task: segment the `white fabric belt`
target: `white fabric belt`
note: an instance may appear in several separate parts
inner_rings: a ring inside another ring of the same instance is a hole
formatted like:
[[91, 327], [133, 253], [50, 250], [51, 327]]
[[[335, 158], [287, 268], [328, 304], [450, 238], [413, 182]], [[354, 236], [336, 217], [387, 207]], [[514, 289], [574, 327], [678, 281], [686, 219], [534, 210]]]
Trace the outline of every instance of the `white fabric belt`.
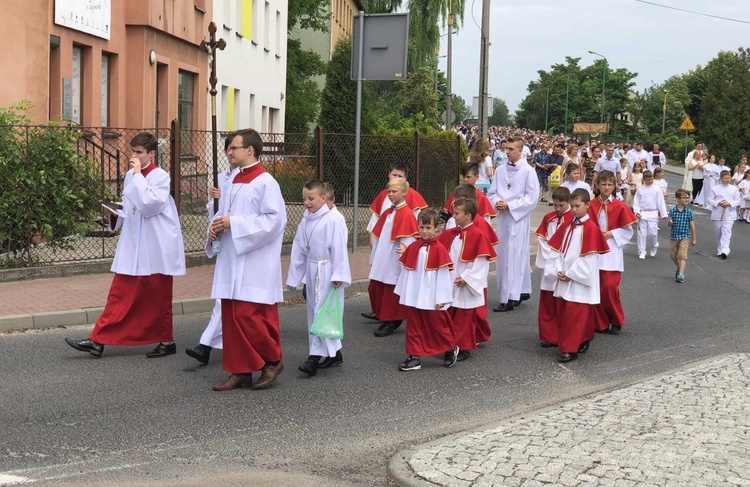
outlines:
[[314, 292], [315, 290], [316, 302], [320, 298], [321, 290], [321, 282], [320, 284], [322, 270], [324, 265], [331, 262], [330, 260], [316, 260], [308, 259], [309, 261], [317, 264], [317, 274]]

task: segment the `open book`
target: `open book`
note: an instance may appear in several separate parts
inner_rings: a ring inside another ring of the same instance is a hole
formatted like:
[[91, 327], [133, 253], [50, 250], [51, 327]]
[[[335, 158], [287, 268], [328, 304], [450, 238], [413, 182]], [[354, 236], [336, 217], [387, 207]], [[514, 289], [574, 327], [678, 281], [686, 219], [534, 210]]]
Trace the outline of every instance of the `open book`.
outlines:
[[119, 203], [111, 202], [103, 202], [101, 205], [106, 211], [112, 214], [116, 215], [120, 217], [125, 217], [125, 214], [123, 210], [123, 205]]

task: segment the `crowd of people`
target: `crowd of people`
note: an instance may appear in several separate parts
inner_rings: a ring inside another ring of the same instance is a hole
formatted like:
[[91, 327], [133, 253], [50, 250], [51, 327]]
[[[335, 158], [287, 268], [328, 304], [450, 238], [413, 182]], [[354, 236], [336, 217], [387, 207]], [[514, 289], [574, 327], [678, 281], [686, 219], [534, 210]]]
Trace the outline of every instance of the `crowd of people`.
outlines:
[[[710, 206], [719, 257], [727, 259], [734, 220], [748, 217], [747, 207], [750, 177], [744, 156], [734, 173], [707, 157], [699, 143], [686, 161], [693, 185], [675, 191], [676, 205], [667, 210], [667, 185], [663, 178], [666, 159], [657, 146], [647, 153], [640, 143], [615, 145], [593, 140], [582, 142], [535, 132], [494, 127], [486, 141], [463, 129], [471, 154], [462, 171], [463, 178], [441, 210], [431, 208], [408, 182], [407, 166], [395, 162], [388, 171], [388, 184], [371, 204], [369, 296], [371, 310], [361, 315], [380, 322], [373, 335], [388, 337], [405, 322], [405, 360], [397, 368], [402, 371], [420, 370], [423, 358], [440, 355], [446, 368], [466, 360], [492, 333], [488, 317], [487, 288], [491, 262], [496, 262], [497, 312], [510, 312], [531, 298], [531, 212], [541, 203], [553, 207], [536, 231], [539, 244], [535, 265], [542, 272], [538, 316], [540, 347], [558, 347], [558, 362], [568, 363], [587, 351], [595, 332], [617, 334], [626, 323], [618, 288], [624, 267], [623, 248], [638, 230], [638, 258], [657, 255], [659, 222], [669, 225], [676, 282], [684, 282], [688, 246], [697, 244], [692, 203]], [[197, 346], [185, 352], [206, 365], [214, 348], [223, 348], [223, 368], [231, 375], [212, 389], [223, 392], [246, 386], [261, 390], [273, 384], [284, 369], [277, 304], [283, 301], [281, 250], [287, 216], [279, 185], [259, 161], [264, 146], [256, 130], [246, 129], [229, 134], [224, 145], [230, 164], [210, 193], [206, 254], [217, 260], [211, 296], [217, 300], [212, 317]], [[131, 169], [126, 176], [122, 204], [105, 204], [113, 229], [122, 228], [112, 269], [115, 275], [104, 311], [88, 339], [65, 341], [75, 349], [100, 357], [106, 345], [159, 344], [146, 357], [157, 358], [177, 353], [172, 334], [172, 276], [186, 273], [182, 237], [167, 173], [155, 166], [156, 138], [144, 132], [132, 140]], [[314, 178], [300, 188], [305, 211], [293, 240], [286, 288], [305, 290], [310, 354], [298, 370], [311, 377], [320, 369], [343, 365], [342, 337], [319, 334], [313, 327], [331, 297], [343, 302], [344, 289], [351, 284], [347, 247], [348, 223], [336, 207], [334, 187]]]

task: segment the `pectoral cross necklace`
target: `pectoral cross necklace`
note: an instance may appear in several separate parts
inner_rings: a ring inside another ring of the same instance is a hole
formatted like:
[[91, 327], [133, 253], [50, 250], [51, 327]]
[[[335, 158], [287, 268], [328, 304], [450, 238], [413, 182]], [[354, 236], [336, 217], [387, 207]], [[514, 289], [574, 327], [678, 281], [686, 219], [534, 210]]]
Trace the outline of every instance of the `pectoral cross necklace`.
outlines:
[[[317, 225], [318, 225], [325, 215], [324, 213], [318, 220], [313, 227], [309, 234], [306, 233], [306, 250], [309, 254], [310, 248], [310, 241]], [[307, 229], [307, 225], [306, 223], [306, 227]]]
[[238, 185], [239, 187], [236, 192], [232, 193], [230, 193], [230, 201], [228, 209], [227, 214], [231, 214], [231, 209], [234, 201], [244, 185], [248, 183], [241, 183]]

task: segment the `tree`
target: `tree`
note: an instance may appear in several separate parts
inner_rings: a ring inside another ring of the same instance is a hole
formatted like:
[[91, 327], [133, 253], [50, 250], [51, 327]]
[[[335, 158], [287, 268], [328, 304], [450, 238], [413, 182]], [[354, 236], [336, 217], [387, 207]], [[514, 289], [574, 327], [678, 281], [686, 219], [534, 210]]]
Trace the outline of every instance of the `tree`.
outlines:
[[509, 110], [505, 101], [502, 99], [495, 97], [493, 100], [493, 115], [487, 119], [490, 126], [507, 126], [511, 125]]
[[405, 81], [399, 82], [399, 89], [401, 104], [401, 114], [404, 119], [409, 120], [414, 120], [419, 116], [422, 121], [428, 126], [434, 128], [438, 128], [440, 124], [439, 114], [437, 110], [437, 106], [438, 96], [434, 89], [434, 77], [432, 72], [425, 67], [421, 67], [410, 73]]
[[471, 113], [471, 107], [467, 105], [465, 101], [461, 96], [454, 93], [452, 96], [451, 110], [455, 117], [454, 123], [459, 124], [465, 119], [470, 117]]

